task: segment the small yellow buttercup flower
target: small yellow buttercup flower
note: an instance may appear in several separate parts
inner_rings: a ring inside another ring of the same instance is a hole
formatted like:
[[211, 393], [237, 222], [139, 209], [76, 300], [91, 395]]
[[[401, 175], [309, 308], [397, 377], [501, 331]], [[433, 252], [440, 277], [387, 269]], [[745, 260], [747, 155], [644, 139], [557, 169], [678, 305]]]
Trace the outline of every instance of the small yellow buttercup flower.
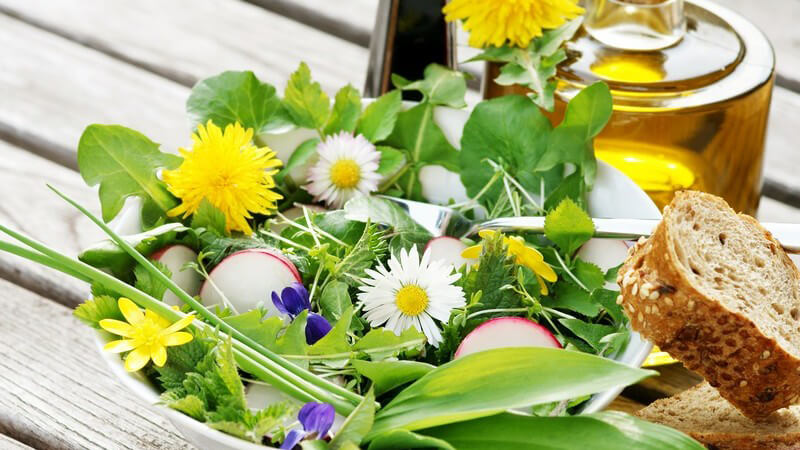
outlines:
[[168, 212], [170, 216], [182, 216], [186, 218], [197, 211], [205, 198], [226, 216], [226, 231], [237, 230], [249, 235], [253, 232], [246, 219], [251, 219], [253, 214], [268, 214], [277, 209], [276, 202], [283, 197], [272, 190], [276, 185], [273, 177], [282, 163], [268, 147], [257, 147], [252, 143], [253, 129], [245, 129], [238, 123], [228, 125], [223, 131], [209, 120], [205, 126], [199, 125], [196, 133], [191, 136], [194, 143], [192, 149], [178, 149], [185, 160], [177, 169], [163, 171], [163, 178], [172, 194], [181, 199], [182, 203]]
[[[526, 246], [524, 239], [518, 236], [503, 236], [503, 243], [507, 246], [509, 255], [515, 257], [515, 263], [529, 268], [533, 271], [539, 282], [541, 295], [548, 295], [548, 288], [544, 281], [553, 282], [557, 281], [557, 276], [554, 270], [545, 262], [541, 253], [533, 247]], [[469, 259], [475, 259], [480, 256], [482, 249], [482, 244], [478, 244], [467, 248], [463, 251], [461, 257]], [[493, 237], [497, 231], [489, 230], [482, 230], [478, 233], [481, 238], [486, 239]]]
[[104, 346], [104, 350], [115, 353], [130, 352], [125, 359], [125, 370], [131, 372], [138, 371], [151, 360], [160, 368], [166, 363], [167, 355], [166, 347], [182, 345], [192, 340], [193, 336], [187, 332], [179, 331], [190, 325], [195, 316], [187, 316], [172, 324], [157, 314], [148, 309], [142, 312], [133, 301], [123, 297], [118, 300], [118, 306], [127, 322], [113, 319], [104, 319], [99, 322], [100, 327], [109, 332], [126, 338], [109, 342]]
[[443, 9], [446, 21], [465, 20], [463, 28], [470, 33], [469, 44], [474, 47], [484, 48], [490, 45], [500, 47], [507, 42], [516, 47], [527, 48], [531, 40], [542, 35], [544, 29], [553, 29], [563, 25], [566, 21], [583, 14], [584, 10], [577, 5], [577, 0], [452, 0]]

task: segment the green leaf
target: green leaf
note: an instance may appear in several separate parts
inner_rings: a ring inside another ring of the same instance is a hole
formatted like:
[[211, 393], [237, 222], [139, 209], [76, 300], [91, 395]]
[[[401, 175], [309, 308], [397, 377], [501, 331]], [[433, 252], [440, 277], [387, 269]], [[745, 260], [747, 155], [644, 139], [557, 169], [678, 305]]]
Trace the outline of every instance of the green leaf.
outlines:
[[[179, 156], [159, 152], [159, 145], [137, 131], [118, 125], [94, 125], [85, 128], [78, 145], [77, 160], [81, 175], [89, 186], [100, 185], [99, 191], [103, 220], [108, 223], [119, 213], [127, 198], [135, 195], [143, 200], [143, 210], [158, 211], [161, 217], [166, 217], [166, 212], [178, 205], [178, 201], [167, 189], [166, 184], [157, 177], [157, 171], [162, 168], [174, 169], [179, 166], [182, 160]], [[149, 216], [145, 225], [151, 225], [155, 222]]]
[[401, 92], [397, 90], [393, 90], [383, 95], [366, 107], [362, 114], [357, 127], [356, 133], [364, 135], [370, 142], [378, 142], [387, 138], [392, 132], [395, 126], [397, 120], [397, 116], [402, 106], [402, 97]]
[[556, 286], [555, 295], [541, 298], [541, 303], [546, 306], [557, 309], [574, 311], [591, 318], [595, 317], [600, 313], [601, 309], [600, 305], [593, 301], [590, 293], [578, 286], [568, 281], [561, 281]]
[[[461, 179], [470, 197], [475, 197], [489, 182], [496, 171], [485, 161], [491, 160], [503, 167], [509, 174], [520, 182], [528, 191], [539, 192], [540, 186], [538, 177], [533, 176], [538, 167], [538, 161], [545, 153], [551, 128], [549, 121], [533, 103], [521, 96], [504, 96], [479, 103], [472, 112], [464, 127], [461, 141], [460, 164]], [[503, 182], [494, 182], [481, 199], [483, 203], [496, 201], [503, 188]]]
[[598, 288], [602, 287], [605, 283], [605, 279], [603, 271], [596, 265], [592, 263], [577, 259], [574, 263], [573, 271], [577, 278], [587, 287], [589, 291], [593, 291]]
[[258, 134], [269, 129], [271, 122], [275, 119], [280, 106], [280, 101], [273, 86], [262, 82], [250, 71], [227, 71], [215, 76], [202, 80], [194, 86], [186, 103], [186, 110], [194, 126], [204, 125], [210, 120], [216, 125], [223, 129], [228, 125], [238, 122], [245, 128], [251, 128]]
[[369, 390], [361, 402], [346, 419], [342, 426], [330, 442], [330, 448], [333, 450], [339, 450], [343, 448], [343, 444], [349, 442], [355, 444], [357, 449], [362, 440], [372, 427], [375, 415], [375, 396], [372, 390]]
[[335, 134], [341, 131], [345, 131], [351, 133], [355, 131], [361, 112], [361, 98], [359, 92], [349, 84], [341, 89], [336, 93], [333, 109], [324, 130], [325, 135]]
[[424, 97], [423, 102], [427, 102], [434, 105], [440, 105], [449, 106], [455, 108], [463, 108], [467, 106], [464, 99], [466, 92], [466, 81], [464, 73], [450, 69], [444, 66], [434, 63], [427, 66], [424, 71], [424, 79], [411, 82], [397, 75], [392, 75], [392, 80], [397, 87], [402, 90], [415, 90], [421, 92]]
[[302, 127], [320, 130], [325, 125], [329, 115], [329, 98], [322, 90], [320, 84], [311, 80], [310, 68], [303, 62], [299, 67], [290, 77], [284, 94], [283, 105], [296, 125]]
[[208, 200], [204, 198], [201, 203], [198, 209], [192, 216], [191, 227], [195, 229], [200, 228], [204, 228], [214, 233], [219, 236], [224, 236], [227, 234], [226, 229], [226, 218], [224, 213], [212, 205]]
[[596, 173], [596, 159], [594, 155], [593, 139], [602, 131], [612, 114], [612, 97], [608, 86], [601, 82], [597, 82], [580, 91], [568, 104], [563, 121], [552, 131], [547, 147], [547, 153], [540, 163], [540, 169], [547, 169], [562, 163], [575, 163], [583, 175], [585, 184], [588, 188], [592, 187]]
[[592, 292], [592, 300], [603, 307], [613, 319], [615, 323], [627, 323], [627, 319], [622, 310], [622, 306], [616, 303], [616, 299], [620, 292], [606, 289], [598, 289]]
[[291, 155], [281, 170], [276, 177], [276, 181], [280, 183], [288, 176], [291, 176], [292, 172], [295, 168], [300, 167], [308, 163], [311, 158], [317, 154], [317, 147], [320, 142], [319, 138], [312, 138], [305, 141], [298, 146]]
[[[130, 273], [135, 265], [135, 260], [129, 255], [112, 240], [108, 239], [91, 246], [78, 255], [78, 260], [97, 268], [111, 270], [114, 275], [124, 280], [130, 280]], [[124, 240], [134, 247], [138, 252], [146, 256], [170, 244], [179, 242], [178, 233], [190, 230], [179, 223], [169, 223], [147, 231], [133, 235], [123, 236]]]
[[347, 334], [354, 311], [352, 306], [347, 308], [340, 318], [329, 332], [322, 338], [313, 345], [308, 348], [308, 355], [320, 355], [346, 353], [350, 351], [350, 345], [347, 339]]
[[333, 323], [339, 320], [349, 307], [353, 306], [349, 293], [349, 288], [347, 284], [343, 282], [334, 280], [329, 282], [322, 291], [319, 302], [320, 308], [320, 314], [330, 322]]
[[376, 146], [376, 150], [382, 154], [377, 172], [385, 178], [389, 178], [403, 168], [406, 162], [406, 159], [404, 153], [394, 148], [387, 146]]
[[599, 352], [606, 347], [601, 341], [602, 338], [612, 333], [616, 332], [616, 328], [611, 326], [599, 324], [588, 323], [578, 319], [559, 319], [559, 322], [573, 333], [591, 346], [595, 351]]
[[279, 317], [274, 317], [263, 318], [262, 312], [256, 308], [247, 312], [237, 315], [223, 318], [222, 320], [232, 327], [258, 343], [274, 351], [277, 351], [276, 343], [278, 335], [284, 324], [283, 320]]
[[183, 413], [198, 420], [203, 421], [205, 416], [205, 407], [203, 401], [198, 397], [194, 395], [189, 395], [185, 397], [172, 399], [167, 396], [162, 396], [161, 401], [167, 406]]
[[588, 214], [570, 199], [565, 198], [554, 210], [547, 214], [544, 227], [545, 236], [559, 247], [564, 254], [571, 255], [594, 235], [594, 224]]
[[397, 429], [388, 431], [377, 436], [370, 442], [368, 450], [396, 450], [419, 449], [431, 449], [454, 450], [456, 449], [446, 441], [415, 433], [402, 429]]
[[318, 440], [304, 440], [300, 442], [300, 446], [302, 450], [328, 450], [329, 446], [327, 441], [316, 439]]
[[[134, 287], [139, 290], [159, 300], [162, 300], [167, 288], [166, 284], [158, 279], [147, 269], [139, 263], [134, 269], [135, 282]], [[172, 277], [171, 271], [162, 263], [158, 261], [150, 261], [154, 266], [168, 277]]]
[[440, 165], [454, 171], [458, 170], [459, 158], [459, 153], [447, 140], [440, 128], [433, 120], [433, 113], [434, 107], [428, 103], [422, 103], [398, 114], [397, 122], [393, 132], [387, 139], [387, 143], [391, 146], [402, 149], [408, 152], [409, 161], [417, 167], [421, 167], [425, 165]]
[[427, 243], [431, 237], [430, 233], [410, 217], [407, 212], [395, 203], [385, 199], [375, 197], [361, 196], [350, 200], [344, 205], [345, 217], [350, 220], [362, 222], [370, 222], [390, 226], [398, 236], [403, 238], [403, 242], [409, 244], [404, 247], [407, 248], [413, 244]]
[[367, 353], [373, 361], [381, 360], [398, 355], [402, 351], [408, 350], [412, 348], [419, 348], [423, 346], [425, 342], [425, 335], [412, 327], [406, 330], [399, 336], [393, 332], [383, 327], [379, 327], [371, 330], [365, 335], [353, 346], [353, 350]]
[[336, 264], [332, 274], [335, 277], [340, 277], [348, 284], [353, 287], [359, 287], [361, 283], [358, 279], [366, 276], [366, 270], [374, 266], [375, 262], [382, 260], [388, 251], [388, 247], [385, 236], [386, 233], [375, 224], [368, 224], [364, 229], [362, 236], [354, 246], [348, 250], [344, 257]]
[[619, 412], [604, 412], [592, 414], [568, 417], [537, 417], [505, 413], [424, 430], [424, 434], [443, 440], [460, 449], [481, 450], [492, 450], [501, 448], [525, 450], [539, 450], [543, 449], [560, 450], [582, 449], [605, 450], [635, 449], [640, 450], [704, 450], [703, 446], [686, 435], [676, 430], [660, 425], [653, 424]]
[[584, 181], [583, 174], [577, 171], [564, 178], [547, 196], [544, 206], [545, 210], [550, 211], [556, 207], [566, 198], [573, 200], [581, 209], [586, 209], [587, 205], [585, 197], [586, 191], [586, 185]]
[[468, 355], [438, 367], [402, 391], [377, 414], [371, 438], [391, 429], [400, 428], [415, 430], [497, 414], [508, 409], [568, 399], [636, 382], [656, 372], [631, 367], [605, 358], [559, 349], [522, 347], [491, 350]]
[[[292, 322], [280, 338], [278, 338], [275, 345], [277, 353], [285, 355], [298, 355], [305, 356], [310, 348], [307, 344], [306, 334], [305, 334], [308, 310], [303, 310]], [[308, 360], [300, 359], [302, 360], [290, 360], [295, 364], [302, 367], [308, 367]]]
[[102, 296], [96, 296], [92, 299], [85, 301], [76, 307], [73, 313], [74, 316], [91, 327], [99, 329], [99, 320], [108, 319], [125, 320], [118, 306], [117, 299], [104, 295]]
[[375, 391], [376, 395], [380, 395], [404, 384], [415, 381], [437, 367], [435, 366], [421, 362], [404, 360], [398, 361], [373, 361], [353, 360], [353, 366], [358, 373], [374, 382], [372, 387]]

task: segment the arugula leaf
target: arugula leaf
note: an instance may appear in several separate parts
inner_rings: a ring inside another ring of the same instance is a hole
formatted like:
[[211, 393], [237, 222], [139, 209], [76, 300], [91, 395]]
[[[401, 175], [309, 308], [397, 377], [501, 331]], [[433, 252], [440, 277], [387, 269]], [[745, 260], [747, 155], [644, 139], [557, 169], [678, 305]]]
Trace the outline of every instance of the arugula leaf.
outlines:
[[[133, 287], [161, 301], [167, 289], [167, 285], [158, 279], [147, 269], [142, 264], [137, 264], [134, 270], [135, 283]], [[172, 276], [171, 271], [162, 263], [158, 261], [151, 261], [152, 264], [160, 271], [168, 277]]]
[[226, 236], [226, 218], [224, 213], [212, 205], [208, 200], [204, 198], [201, 203], [197, 211], [192, 215], [191, 228], [197, 229], [199, 228], [203, 228], [214, 233], [218, 236]]
[[[479, 103], [472, 112], [464, 127], [461, 140], [460, 163], [460, 176], [469, 196], [474, 198], [489, 182], [496, 172], [485, 160], [490, 160], [504, 168], [510, 175], [519, 181], [526, 190], [536, 192], [540, 190], [540, 178], [533, 173], [539, 171], [538, 161], [545, 153], [551, 128], [549, 121], [533, 103], [520, 96], [504, 96]], [[486, 204], [496, 201], [503, 188], [503, 182], [496, 182], [481, 196], [481, 203]]]
[[594, 235], [594, 225], [591, 219], [585, 211], [568, 198], [565, 198], [555, 209], [548, 213], [545, 220], [544, 231], [546, 237], [557, 245], [565, 255], [571, 255]]
[[283, 105], [289, 115], [297, 126], [319, 130], [325, 125], [329, 115], [330, 100], [321, 88], [320, 84], [312, 81], [310, 71], [304, 61], [290, 77], [284, 93]]
[[394, 90], [383, 95], [367, 106], [361, 115], [356, 131], [356, 133], [364, 135], [371, 142], [378, 142], [384, 140], [391, 134], [396, 122], [398, 114], [402, 106], [402, 96], [400, 91]]
[[[112, 240], [108, 239], [91, 246], [78, 255], [78, 260], [97, 268], [111, 270], [115, 276], [126, 281], [130, 281], [130, 273], [135, 265], [135, 260]], [[163, 247], [180, 241], [178, 233], [190, 230], [179, 223], [169, 223], [139, 234], [124, 236], [122, 237], [140, 253], [146, 256]]]
[[378, 328], [374, 328], [355, 343], [351, 350], [367, 353], [373, 362], [396, 356], [401, 352], [414, 348], [421, 348], [425, 342], [425, 336], [413, 327], [406, 330], [399, 336], [385, 328], [382, 327]]
[[319, 304], [320, 310], [320, 314], [330, 322], [332, 323], [339, 320], [347, 309], [353, 305], [348, 290], [348, 285], [344, 282], [333, 280], [326, 284], [320, 296]]
[[393, 84], [401, 90], [415, 90], [423, 93], [423, 102], [427, 102], [434, 105], [440, 105], [449, 106], [455, 108], [463, 108], [467, 106], [464, 99], [466, 92], [466, 81], [464, 73], [450, 69], [442, 65], [433, 63], [428, 65], [425, 69], [423, 79], [412, 82], [396, 74], [392, 75]]
[[377, 395], [380, 395], [404, 384], [415, 381], [436, 368], [435, 366], [421, 362], [408, 360], [392, 361], [388, 360], [380, 361], [372, 361], [354, 360], [352, 363], [355, 370], [360, 374], [371, 380], [373, 383], [372, 387]]
[[336, 93], [333, 109], [324, 129], [324, 134], [327, 135], [335, 134], [341, 131], [345, 131], [351, 133], [355, 130], [361, 113], [361, 98], [359, 92], [349, 84], [341, 89]]
[[594, 153], [593, 140], [604, 128], [612, 114], [612, 97], [608, 86], [602, 82], [597, 82], [580, 91], [568, 104], [563, 121], [552, 131], [547, 147], [547, 152], [540, 163], [540, 169], [552, 168], [559, 164], [568, 162], [576, 165], [582, 174], [587, 188], [592, 188], [596, 174], [597, 163]]
[[178, 201], [168, 190], [166, 184], [157, 177], [157, 171], [162, 168], [174, 169], [178, 167], [183, 160], [179, 156], [163, 153], [159, 149], [159, 145], [137, 131], [118, 125], [102, 125], [94, 124], [86, 128], [79, 141], [77, 155], [78, 166], [82, 177], [89, 186], [100, 185], [99, 191], [103, 220], [108, 223], [118, 214], [128, 197], [137, 196], [143, 200], [143, 211], [151, 212], [143, 215], [143, 223], [147, 226], [152, 226], [159, 218], [166, 218], [166, 212], [178, 205]]
[[251, 128], [258, 134], [268, 130], [280, 107], [280, 101], [276, 94], [276, 90], [272, 85], [262, 82], [250, 71], [227, 71], [215, 76], [202, 80], [194, 86], [186, 103], [186, 110], [194, 126], [204, 125], [210, 120], [216, 125], [223, 129], [229, 124], [238, 122], [245, 128]]
[[344, 443], [352, 443], [354, 448], [358, 449], [362, 440], [372, 427], [375, 415], [375, 393], [371, 390], [366, 394], [361, 402], [351, 413], [347, 418], [331, 441], [330, 446], [330, 450], [339, 450], [345, 448]]
[[101, 295], [85, 301], [76, 307], [73, 313], [75, 317], [93, 328], [100, 329], [99, 321], [105, 319], [125, 320], [118, 306], [117, 299], [106, 295]]

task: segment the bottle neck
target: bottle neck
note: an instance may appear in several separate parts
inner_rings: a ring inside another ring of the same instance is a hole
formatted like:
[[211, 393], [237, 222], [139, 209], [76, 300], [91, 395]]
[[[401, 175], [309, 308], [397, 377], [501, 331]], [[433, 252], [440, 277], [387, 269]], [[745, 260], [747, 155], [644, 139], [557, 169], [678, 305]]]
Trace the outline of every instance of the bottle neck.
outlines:
[[609, 47], [637, 51], [650, 51], [662, 49], [674, 45], [682, 39], [686, 32], [686, 19], [684, 11], [684, 0], [585, 0], [586, 13], [584, 27], [591, 36]]

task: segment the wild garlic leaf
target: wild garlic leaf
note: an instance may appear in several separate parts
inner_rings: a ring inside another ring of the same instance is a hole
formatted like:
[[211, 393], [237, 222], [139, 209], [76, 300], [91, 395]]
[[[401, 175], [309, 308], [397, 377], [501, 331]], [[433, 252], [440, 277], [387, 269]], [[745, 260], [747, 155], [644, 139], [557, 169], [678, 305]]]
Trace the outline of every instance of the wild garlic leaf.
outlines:
[[421, 92], [424, 96], [423, 101], [435, 105], [441, 105], [456, 108], [463, 108], [467, 106], [464, 99], [466, 92], [466, 80], [463, 72], [455, 71], [439, 64], [434, 63], [427, 66], [424, 71], [424, 79], [411, 82], [396, 74], [392, 75], [392, 80], [396, 87], [402, 90], [415, 90]]
[[208, 200], [204, 198], [201, 203], [198, 209], [192, 216], [191, 227], [194, 229], [203, 228], [214, 233], [218, 236], [224, 236], [227, 234], [226, 229], [226, 218], [223, 212], [212, 205]]
[[586, 186], [591, 190], [596, 176], [597, 164], [594, 152], [593, 140], [604, 128], [612, 114], [612, 97], [608, 86], [602, 82], [597, 82], [580, 91], [568, 104], [563, 121], [552, 131], [547, 147], [547, 152], [538, 165], [539, 170], [545, 170], [567, 162], [575, 164], [583, 175]]
[[331, 114], [324, 128], [324, 134], [329, 135], [344, 131], [351, 133], [356, 129], [361, 111], [361, 99], [359, 91], [349, 84], [337, 91]]
[[[352, 411], [333, 438], [329, 444], [330, 450], [345, 450], [346, 448], [353, 448], [358, 449], [364, 437], [371, 429], [374, 421], [375, 413], [375, 393], [371, 390], [366, 393], [363, 399], [356, 408]], [[349, 447], [345, 444], [350, 443]]]
[[[134, 268], [134, 274], [135, 282], [134, 287], [139, 290], [161, 301], [167, 289], [167, 285], [157, 278], [147, 269], [143, 265], [139, 264]], [[159, 261], [151, 261], [152, 264], [167, 277], [171, 277], [172, 275], [171, 271], [165, 265]]]
[[544, 229], [545, 235], [550, 241], [554, 242], [565, 255], [571, 255], [594, 235], [594, 225], [588, 214], [570, 199], [566, 198], [553, 210], [547, 214], [545, 221]]
[[353, 360], [353, 368], [360, 374], [373, 382], [372, 387], [376, 395], [380, 395], [404, 384], [412, 382], [416, 380], [436, 368], [436, 366], [421, 362], [409, 360], [391, 360], [375, 361]]
[[[495, 169], [486, 160], [490, 160], [500, 166], [521, 183], [528, 191], [536, 193], [540, 191], [540, 178], [533, 173], [539, 169], [538, 162], [546, 152], [551, 126], [548, 120], [537, 107], [524, 97], [516, 96], [504, 96], [479, 103], [472, 112], [464, 127], [461, 140], [460, 163], [461, 180], [467, 190], [469, 196], [474, 197], [487, 185], [495, 173]], [[503, 190], [503, 182], [499, 179], [484, 194], [481, 200], [483, 204], [495, 202]]]
[[276, 94], [276, 90], [272, 85], [262, 82], [250, 71], [227, 71], [215, 76], [202, 80], [194, 86], [186, 103], [186, 110], [194, 126], [204, 125], [210, 120], [219, 127], [223, 129], [229, 124], [238, 122], [245, 128], [253, 128], [256, 134], [268, 131], [272, 122], [277, 118], [277, 114], [280, 107], [280, 100]]
[[397, 90], [393, 90], [383, 95], [367, 106], [361, 115], [356, 131], [356, 133], [364, 135], [369, 141], [374, 143], [386, 139], [392, 132], [395, 126], [398, 114], [402, 106], [402, 99], [401, 92]]
[[[166, 217], [166, 212], [178, 205], [178, 201], [168, 190], [166, 184], [157, 177], [157, 171], [162, 168], [173, 169], [179, 166], [183, 159], [178, 156], [164, 153], [159, 150], [159, 145], [137, 131], [118, 125], [102, 125], [94, 124], [85, 129], [78, 144], [77, 159], [80, 172], [86, 183], [90, 186], [100, 185], [99, 192], [103, 220], [108, 223], [119, 213], [127, 198], [135, 195], [143, 200], [143, 209], [159, 211], [161, 217]], [[154, 220], [150, 216], [144, 225], [152, 227]]]
[[318, 82], [312, 81], [309, 67], [303, 62], [299, 67], [290, 77], [284, 93], [283, 105], [289, 115], [297, 126], [318, 130], [322, 130], [327, 121], [329, 114], [330, 101]]
[[106, 295], [101, 295], [85, 301], [76, 307], [73, 313], [74, 316], [91, 327], [99, 329], [99, 321], [105, 319], [125, 320], [118, 306], [117, 299]]

